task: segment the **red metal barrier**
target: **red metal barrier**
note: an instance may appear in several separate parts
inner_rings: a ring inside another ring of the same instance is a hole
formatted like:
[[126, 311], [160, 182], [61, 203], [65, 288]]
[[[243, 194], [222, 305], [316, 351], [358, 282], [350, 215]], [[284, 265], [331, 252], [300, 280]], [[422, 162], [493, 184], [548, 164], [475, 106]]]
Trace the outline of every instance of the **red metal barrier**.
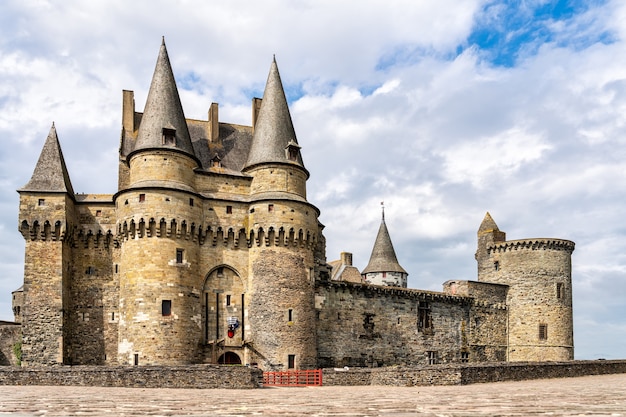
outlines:
[[322, 369], [316, 370], [299, 370], [276, 372], [263, 372], [263, 382], [264, 386], [322, 386]]

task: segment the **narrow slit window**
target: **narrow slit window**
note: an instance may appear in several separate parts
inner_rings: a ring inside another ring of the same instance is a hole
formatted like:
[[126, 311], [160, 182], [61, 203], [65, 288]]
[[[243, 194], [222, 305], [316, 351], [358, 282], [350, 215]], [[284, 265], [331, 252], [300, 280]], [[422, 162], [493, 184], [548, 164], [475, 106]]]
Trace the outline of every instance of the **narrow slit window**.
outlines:
[[139, 365], [139, 354], [135, 353], [134, 356], [134, 365], [137, 366]]
[[494, 263], [494, 267], [495, 271], [499, 271], [500, 265], [499, 266], [499, 261], [495, 261]]
[[539, 324], [538, 333], [539, 333], [538, 336], [539, 340], [547, 340], [548, 338], [548, 328], [547, 324]]
[[171, 314], [172, 301], [170, 300], [162, 300], [162, 316], [170, 316]]
[[293, 320], [293, 311], [292, 309], [288, 309], [288, 322], [292, 322]]
[[556, 298], [558, 299], [562, 299], [564, 294], [563, 287], [563, 283], [557, 283], [556, 286]]
[[184, 257], [184, 250], [182, 249], [176, 249], [176, 263], [180, 264], [183, 263]]
[[191, 198], [189, 200], [189, 205], [193, 207], [194, 205], [194, 200], [195, 199]]
[[226, 295], [226, 305], [229, 306], [231, 305], [231, 295]]

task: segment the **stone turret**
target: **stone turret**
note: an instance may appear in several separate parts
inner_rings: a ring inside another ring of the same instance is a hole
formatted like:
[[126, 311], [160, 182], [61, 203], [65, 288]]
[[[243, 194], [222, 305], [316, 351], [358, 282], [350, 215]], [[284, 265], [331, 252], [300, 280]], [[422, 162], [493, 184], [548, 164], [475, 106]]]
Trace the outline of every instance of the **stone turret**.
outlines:
[[306, 201], [306, 182], [308, 175], [303, 163], [275, 58], [271, 66], [265, 90], [254, 129], [254, 134], [248, 158], [243, 171], [252, 177], [250, 196], [249, 234], [254, 242], [249, 249], [250, 299], [249, 306], [250, 340], [258, 355], [257, 360], [263, 369], [312, 368], [316, 366], [316, 343], [314, 297], [314, 276], [315, 260], [314, 255], [319, 227], [318, 222], [319, 210]]
[[195, 155], [164, 41], [160, 49], [145, 108], [138, 127], [136, 141], [131, 135], [125, 138], [129, 143], [122, 146], [122, 151], [133, 149], [121, 158], [128, 165], [128, 180], [119, 182], [123, 186], [114, 197], [116, 205], [118, 238], [121, 244], [119, 345], [118, 360], [121, 364], [181, 364], [193, 362], [197, 356], [201, 330], [193, 318], [201, 315], [201, 304], [188, 301], [189, 297], [198, 298], [197, 277], [204, 274], [199, 269], [200, 251], [196, 232], [203, 219], [203, 200], [195, 190], [195, 169], [201, 165]]
[[19, 214], [20, 230], [26, 242], [23, 292], [24, 304], [22, 312], [23, 334], [23, 364], [63, 364], [67, 356], [67, 344], [68, 318], [63, 311], [68, 311], [71, 259], [71, 234], [74, 224], [74, 207], [75, 197], [63, 156], [54, 123], [51, 128], [30, 181], [18, 191], [20, 195], [20, 210]]
[[488, 212], [478, 231], [478, 245], [476, 255], [478, 266], [478, 281], [483, 282], [508, 285], [507, 297], [508, 319], [508, 344], [507, 361], [555, 361], [570, 360], [574, 359], [573, 339], [571, 256], [575, 246], [573, 241], [550, 238], [538, 238], [506, 241], [504, 232], [500, 231]]
[[400, 266], [385, 222], [384, 209], [383, 207], [381, 224], [374, 244], [368, 265], [362, 272], [363, 279], [369, 284], [390, 286], [406, 288], [408, 273]]

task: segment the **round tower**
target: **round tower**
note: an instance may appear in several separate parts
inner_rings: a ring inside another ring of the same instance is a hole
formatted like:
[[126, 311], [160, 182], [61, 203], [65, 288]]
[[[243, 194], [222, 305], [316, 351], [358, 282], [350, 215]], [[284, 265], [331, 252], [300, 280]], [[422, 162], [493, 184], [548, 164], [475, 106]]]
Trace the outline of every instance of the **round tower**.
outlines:
[[266, 370], [314, 368], [316, 364], [316, 340], [314, 294], [314, 254], [318, 229], [318, 210], [306, 201], [306, 181], [309, 175], [303, 163], [275, 59], [271, 66], [262, 102], [254, 128], [253, 139], [244, 172], [253, 177], [250, 192], [251, 199], [248, 232], [251, 243], [249, 251], [249, 338], [254, 355], [250, 360]]
[[162, 43], [143, 115], [131, 150], [124, 156], [128, 167], [128, 182], [114, 197], [116, 206], [118, 235], [121, 244], [120, 267], [120, 304], [118, 360], [121, 364], [142, 365], [159, 364], [170, 365], [196, 362], [197, 350], [201, 336], [201, 328], [194, 319], [201, 316], [199, 297], [201, 288], [197, 288], [199, 250], [198, 235], [202, 217], [202, 200], [194, 188], [194, 169], [201, 165], [195, 156], [165, 45]]
[[508, 319], [508, 361], [553, 361], [574, 360], [572, 299], [571, 257], [575, 244], [570, 240], [538, 238], [506, 241], [505, 233], [500, 231], [488, 212], [478, 232], [478, 246], [476, 255], [479, 281], [509, 285], [507, 297]]

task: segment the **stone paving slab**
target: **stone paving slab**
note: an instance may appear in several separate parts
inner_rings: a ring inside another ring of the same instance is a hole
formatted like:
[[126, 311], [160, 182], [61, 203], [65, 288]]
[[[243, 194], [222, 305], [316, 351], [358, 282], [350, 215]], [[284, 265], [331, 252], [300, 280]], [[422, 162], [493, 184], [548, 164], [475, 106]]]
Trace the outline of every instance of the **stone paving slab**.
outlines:
[[626, 416], [626, 374], [479, 384], [463, 386], [395, 387], [382, 386], [350, 387], [345, 386], [294, 388], [268, 388], [248, 390], [155, 389], [123, 388], [27, 386], [0, 386], [0, 416], [157, 416], [383, 416], [387, 417], [426, 416], [450, 417], [469, 416]]

